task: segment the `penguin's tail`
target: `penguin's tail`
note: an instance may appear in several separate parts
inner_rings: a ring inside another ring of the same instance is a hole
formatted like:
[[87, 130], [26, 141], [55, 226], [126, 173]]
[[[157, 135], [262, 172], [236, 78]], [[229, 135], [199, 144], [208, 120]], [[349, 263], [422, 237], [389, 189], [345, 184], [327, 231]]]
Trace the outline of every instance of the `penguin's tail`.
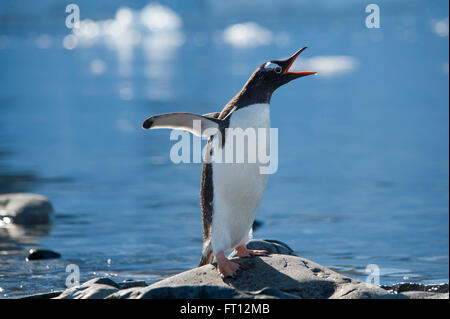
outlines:
[[212, 247], [210, 239], [204, 242], [204, 243], [202, 251], [202, 255], [200, 261], [198, 265], [198, 267], [200, 267], [204, 265], [212, 263], [214, 259]]

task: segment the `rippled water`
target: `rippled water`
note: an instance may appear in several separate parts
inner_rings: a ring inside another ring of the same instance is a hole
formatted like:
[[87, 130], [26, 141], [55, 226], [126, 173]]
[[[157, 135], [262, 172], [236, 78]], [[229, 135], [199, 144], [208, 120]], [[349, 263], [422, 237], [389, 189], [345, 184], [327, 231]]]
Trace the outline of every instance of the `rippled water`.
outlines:
[[[35, 192], [49, 197], [56, 211], [51, 226], [28, 229], [18, 227], [0, 228], [0, 296], [6, 298], [65, 288], [66, 264], [79, 264], [82, 281], [104, 274], [118, 280], [141, 279], [149, 283], [196, 266], [201, 250], [201, 222], [199, 200], [201, 164], [174, 165], [170, 160], [169, 131], [144, 132], [139, 125], [150, 114], [175, 111], [206, 113], [219, 110], [240, 88], [256, 66], [268, 60], [286, 57], [302, 46], [310, 46], [296, 67], [301, 68], [320, 67], [321, 75], [298, 80], [278, 90], [272, 98], [272, 125], [279, 128], [279, 170], [271, 176], [258, 218], [263, 224], [254, 234], [255, 238], [281, 239], [300, 255], [364, 281], [366, 265], [375, 264], [380, 268], [382, 284], [409, 281], [427, 283], [448, 282], [449, 152], [448, 2], [380, 1], [382, 28], [374, 31], [364, 27], [365, 9], [358, 0], [334, 5], [324, 2], [281, 2], [276, 6], [264, 1], [254, 8], [232, 0], [220, 5], [207, 1], [191, 4], [181, 1], [168, 1], [168, 27], [137, 25], [138, 35], [130, 33], [113, 41], [99, 32], [93, 38], [80, 37], [74, 50], [64, 48], [64, 38], [71, 33], [64, 25], [65, 5], [57, 1], [24, 5], [15, 1], [1, 1], [0, 16], [0, 192]], [[80, 0], [81, 17], [99, 24], [114, 18], [118, 9], [126, 4], [116, 0], [100, 5]], [[36, 247], [54, 250], [62, 254], [59, 260], [26, 262], [27, 250]], [[241, 32], [225, 38], [222, 32], [247, 21], [259, 27], [244, 29], [250, 42], [239, 39]], [[147, 2], [133, 1], [134, 14], [142, 14]], [[439, 26], [447, 21], [447, 36]], [[126, 9], [119, 17], [128, 21]]]

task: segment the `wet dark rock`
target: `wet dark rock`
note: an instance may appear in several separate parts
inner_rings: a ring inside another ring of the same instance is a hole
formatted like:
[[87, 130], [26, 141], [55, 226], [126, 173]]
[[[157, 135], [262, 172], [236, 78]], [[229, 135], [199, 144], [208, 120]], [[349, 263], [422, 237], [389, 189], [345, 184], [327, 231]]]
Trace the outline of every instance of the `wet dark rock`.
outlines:
[[[249, 249], [258, 249], [265, 250], [270, 254], [276, 254], [291, 255], [295, 256], [296, 255], [294, 251], [288, 246], [286, 244], [276, 240], [252, 240], [247, 243], [248, 250]], [[236, 257], [236, 253], [234, 251], [228, 256], [231, 258]]]
[[19, 299], [49, 299], [54, 298], [60, 295], [63, 291], [57, 291], [55, 292], [51, 292], [47, 293], [37, 294], [26, 296]]
[[25, 225], [48, 224], [53, 210], [52, 206], [47, 198], [41, 195], [26, 193], [16, 193], [12, 194], [6, 194], [0, 195], [0, 218], [5, 222], [10, 222], [16, 224]]
[[35, 260], [52, 259], [56, 259], [61, 257], [62, 256], [58, 253], [50, 250], [39, 249], [37, 250], [31, 249], [27, 258], [27, 260]]
[[448, 283], [436, 284], [427, 284], [415, 283], [401, 282], [403, 283], [398, 283], [390, 286], [386, 285], [385, 285], [381, 287], [387, 290], [391, 290], [397, 293], [400, 293], [414, 291], [428, 292], [437, 293], [449, 293], [449, 285]]
[[255, 219], [252, 226], [252, 230], [255, 231], [260, 228], [263, 224], [263, 222]]

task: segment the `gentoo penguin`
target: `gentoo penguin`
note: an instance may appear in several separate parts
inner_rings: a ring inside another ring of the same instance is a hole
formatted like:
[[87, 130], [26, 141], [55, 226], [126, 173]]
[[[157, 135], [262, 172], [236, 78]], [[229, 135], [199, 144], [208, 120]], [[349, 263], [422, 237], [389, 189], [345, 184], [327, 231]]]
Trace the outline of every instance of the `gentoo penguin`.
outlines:
[[233, 276], [240, 266], [226, 258], [224, 252], [234, 248], [239, 257], [267, 254], [262, 250], [248, 250], [246, 244], [251, 234], [251, 228], [264, 193], [268, 175], [260, 173], [260, 162], [223, 162], [211, 160], [213, 155], [224, 149], [233, 137], [227, 133], [231, 128], [245, 130], [249, 128], [260, 129], [270, 129], [270, 102], [273, 92], [279, 87], [295, 79], [316, 73], [311, 71], [295, 72], [288, 71], [296, 59], [306, 47], [297, 52], [286, 60], [274, 60], [260, 65], [254, 72], [239, 93], [219, 112], [200, 115], [189, 113], [170, 113], [153, 116], [144, 121], [142, 127], [146, 129], [154, 129], [167, 128], [184, 130], [209, 139], [205, 148], [204, 161], [202, 169], [201, 188], [201, 201], [203, 228], [203, 244], [202, 255], [199, 266], [212, 263], [215, 257], [217, 261], [217, 269], [222, 277]]

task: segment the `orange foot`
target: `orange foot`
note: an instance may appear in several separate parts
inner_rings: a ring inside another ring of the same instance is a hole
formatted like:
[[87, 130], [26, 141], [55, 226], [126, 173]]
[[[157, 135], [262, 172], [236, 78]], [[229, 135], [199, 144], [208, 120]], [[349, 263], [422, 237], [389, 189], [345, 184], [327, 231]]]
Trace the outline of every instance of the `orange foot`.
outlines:
[[234, 277], [234, 276], [239, 268], [238, 264], [231, 261], [226, 258], [223, 251], [216, 255], [218, 272], [219, 272], [220, 276], [224, 278], [229, 277]]
[[237, 256], [243, 258], [243, 257], [256, 256], [267, 256], [267, 251], [263, 250], [253, 250], [247, 249], [247, 248], [245, 244], [237, 247], [236, 248], [236, 252]]

